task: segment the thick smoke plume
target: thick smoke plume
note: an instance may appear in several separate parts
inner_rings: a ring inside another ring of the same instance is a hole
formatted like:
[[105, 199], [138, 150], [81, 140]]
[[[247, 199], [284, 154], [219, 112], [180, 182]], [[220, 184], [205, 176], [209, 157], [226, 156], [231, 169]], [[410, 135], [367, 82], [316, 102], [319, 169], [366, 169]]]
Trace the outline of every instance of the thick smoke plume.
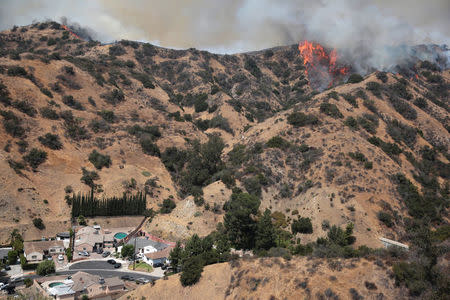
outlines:
[[388, 69], [407, 53], [400, 45], [431, 44], [449, 44], [450, 12], [450, 1], [446, 0], [365, 0], [319, 0], [315, 1], [303, 0], [188, 0], [181, 1], [171, 0], [130, 0], [126, 1], [110, 0], [59, 1], [45, 0], [4, 0], [1, 5], [0, 18], [0, 28], [5, 29], [17, 25], [23, 25], [49, 18], [58, 22], [62, 16], [67, 16], [69, 20], [95, 30], [98, 35], [88, 34], [104, 42], [125, 39], [147, 41], [167, 47], [184, 48], [194, 47], [221, 53], [230, 53], [257, 50], [281, 45], [292, 44], [306, 39], [318, 42], [326, 46], [335, 48], [346, 57], [351, 58], [356, 70], [367, 71], [372, 68], [381, 69]]

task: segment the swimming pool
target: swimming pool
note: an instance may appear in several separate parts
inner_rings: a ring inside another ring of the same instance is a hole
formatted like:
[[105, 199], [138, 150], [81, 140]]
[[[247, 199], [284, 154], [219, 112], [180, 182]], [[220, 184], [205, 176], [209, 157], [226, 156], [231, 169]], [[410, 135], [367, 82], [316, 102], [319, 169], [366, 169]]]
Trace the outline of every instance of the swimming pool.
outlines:
[[49, 286], [51, 288], [57, 286], [65, 284], [62, 282], [52, 282], [54, 283], [50, 283]]
[[119, 240], [120, 240], [126, 237], [127, 235], [127, 234], [123, 232], [119, 232], [115, 234], [114, 237], [115, 238]]

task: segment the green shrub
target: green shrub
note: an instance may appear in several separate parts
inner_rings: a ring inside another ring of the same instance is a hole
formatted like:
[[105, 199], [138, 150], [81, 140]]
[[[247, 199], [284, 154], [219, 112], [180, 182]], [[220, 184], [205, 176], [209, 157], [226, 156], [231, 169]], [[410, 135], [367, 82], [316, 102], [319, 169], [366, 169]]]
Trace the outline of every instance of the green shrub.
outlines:
[[322, 102], [320, 106], [320, 111], [325, 114], [334, 118], [343, 118], [343, 116], [335, 104], [328, 103], [326, 102]]
[[28, 74], [26, 70], [22, 67], [18, 66], [12, 66], [8, 68], [7, 75], [12, 76], [19, 76], [26, 77]]
[[399, 98], [391, 97], [389, 97], [390, 102], [396, 111], [402, 115], [405, 119], [410, 120], [415, 120], [417, 117], [417, 113], [415, 109], [407, 102]]
[[43, 86], [40, 90], [42, 93], [50, 98], [53, 98], [53, 93], [52, 95], [51, 91], [44, 87]]
[[109, 155], [104, 155], [100, 153], [95, 150], [94, 150], [90, 153], [89, 157], [89, 161], [93, 164], [96, 169], [100, 170], [104, 167], [109, 168], [111, 165], [112, 164], [111, 159]]
[[49, 133], [48, 133], [43, 136], [38, 137], [38, 139], [41, 143], [42, 144], [47, 147], [54, 150], [59, 150], [63, 148], [63, 145], [60, 140], [58, 135]]
[[74, 98], [73, 96], [69, 95], [64, 95], [62, 99], [64, 104], [65, 104], [68, 106], [78, 110], [84, 110], [84, 108], [80, 102], [75, 99]]
[[160, 212], [164, 214], [168, 214], [172, 212], [172, 211], [176, 206], [176, 205], [173, 199], [169, 197], [169, 198], [164, 199], [161, 207]]
[[109, 49], [109, 55], [112, 56], [120, 56], [126, 54], [126, 51], [122, 46], [118, 45], [112, 45]]
[[366, 85], [366, 89], [372, 93], [375, 96], [379, 98], [382, 98], [382, 85], [376, 82], [368, 82]]
[[21, 101], [16, 101], [12, 103], [12, 106], [17, 109], [31, 117], [33, 117], [35, 116], [37, 112], [36, 109], [27, 101], [23, 100]]
[[96, 113], [103, 118], [106, 121], [110, 123], [113, 123], [116, 119], [116, 117], [113, 111], [107, 110], [103, 110]]
[[399, 97], [404, 99], [409, 100], [413, 97], [412, 96], [408, 91], [407, 89], [406, 82], [398, 82], [389, 86], [389, 91], [391, 95], [391, 97], [394, 96]]
[[40, 109], [40, 112], [41, 116], [47, 119], [53, 120], [57, 120], [59, 119], [59, 115], [58, 114], [55, 110], [48, 106]]
[[358, 123], [356, 119], [354, 117], [350, 116], [348, 117], [347, 117], [344, 123], [347, 126], [354, 130], [358, 130]]
[[53, 260], [46, 260], [38, 264], [38, 266], [36, 272], [38, 275], [43, 276], [51, 274], [55, 272], [55, 265]]
[[288, 116], [287, 120], [289, 124], [295, 127], [302, 127], [308, 125], [315, 125], [319, 124], [319, 121], [317, 117], [313, 115], [308, 115], [301, 112], [293, 112]]
[[379, 211], [377, 214], [378, 219], [382, 222], [388, 227], [392, 227], [394, 224], [392, 220], [392, 215], [388, 213], [383, 211]]
[[140, 127], [142, 126], [136, 124], [128, 128], [128, 133], [137, 137], [148, 137], [154, 140], [159, 139], [157, 138], [161, 137], [161, 133], [158, 126], [154, 125], [147, 125], [143, 127]]
[[33, 225], [40, 230], [46, 229], [45, 228], [45, 226], [41, 218], [34, 218], [33, 221]]
[[304, 218], [299, 216], [298, 219], [293, 221], [291, 225], [291, 229], [293, 234], [300, 233], [306, 234], [310, 234], [313, 233], [313, 229], [312, 225], [311, 220], [310, 218]]
[[90, 129], [95, 133], [103, 132], [105, 133], [110, 131], [111, 129], [110, 125], [104, 120], [93, 119], [89, 124]]
[[206, 102], [207, 98], [207, 95], [205, 94], [201, 94], [201, 95], [197, 97], [196, 101], [194, 103], [195, 112], [202, 112], [207, 110], [208, 108], [208, 103]]
[[254, 76], [259, 79], [262, 75], [262, 73], [258, 66], [253, 58], [248, 57], [245, 59], [244, 68], [247, 70]]
[[379, 123], [378, 119], [375, 115], [367, 114], [363, 114], [362, 116], [358, 117], [357, 122], [358, 120], [358, 124], [368, 132], [374, 134], [376, 133]]
[[394, 120], [387, 123], [387, 133], [398, 143], [402, 141], [407, 145], [410, 147], [413, 147], [416, 141], [417, 132], [414, 128], [402, 123], [397, 120]]
[[364, 154], [358, 151], [356, 152], [349, 152], [348, 155], [355, 160], [362, 162], [366, 162], [367, 160], [367, 159], [364, 155]]
[[381, 72], [377, 72], [376, 75], [377, 79], [378, 79], [384, 83], [386, 83], [388, 81], [388, 77], [386, 72], [379, 71]]
[[376, 114], [378, 114], [378, 110], [376, 106], [374, 101], [369, 99], [364, 99], [363, 101], [363, 105], [373, 113]]
[[402, 151], [402, 150], [397, 144], [384, 142], [384, 141], [379, 138], [375, 136], [371, 136], [373, 137], [368, 138], [368, 141], [374, 145], [380, 147], [384, 152], [390, 156], [394, 155], [398, 155], [403, 152]]
[[350, 75], [347, 81], [347, 83], [358, 83], [364, 80], [364, 79], [361, 75], [354, 73]]
[[426, 275], [426, 271], [424, 267], [420, 264], [416, 263], [409, 263], [402, 261], [393, 265], [393, 270], [395, 279], [397, 285], [404, 283], [408, 288], [412, 296], [420, 296], [427, 288]]
[[144, 73], [138, 73], [134, 72], [130, 74], [134, 77], [134, 78], [142, 83], [145, 88], [154, 89], [155, 89], [155, 86], [152, 82], [150, 76]]
[[115, 89], [107, 93], [101, 94], [101, 98], [105, 99], [106, 102], [110, 104], [115, 105], [124, 101], [125, 101], [125, 96], [123, 92], [119, 89]]
[[160, 151], [157, 145], [154, 143], [153, 142], [151, 138], [143, 138], [140, 140], [140, 144], [143, 152], [146, 154], [154, 156], [160, 156]]
[[270, 148], [275, 148], [286, 149], [290, 147], [290, 142], [286, 140], [279, 136], [275, 136], [273, 137], [267, 141], [266, 145]]
[[415, 99], [414, 104], [418, 107], [422, 109], [426, 109], [428, 106], [427, 100], [425, 98], [421, 97]]
[[349, 93], [345, 93], [347, 94], [342, 94], [342, 96], [347, 102], [353, 106], [353, 107], [358, 108], [358, 104], [356, 98], [356, 97]]
[[0, 109], [0, 113], [3, 117], [3, 125], [7, 133], [14, 137], [20, 137], [24, 136], [25, 132], [25, 129], [21, 126], [22, 122], [20, 118], [15, 115], [12, 111], [1, 111]]
[[35, 169], [41, 164], [45, 162], [47, 158], [47, 154], [45, 151], [37, 149], [38, 148], [33, 148], [25, 157], [24, 155], [24, 160], [34, 169]]

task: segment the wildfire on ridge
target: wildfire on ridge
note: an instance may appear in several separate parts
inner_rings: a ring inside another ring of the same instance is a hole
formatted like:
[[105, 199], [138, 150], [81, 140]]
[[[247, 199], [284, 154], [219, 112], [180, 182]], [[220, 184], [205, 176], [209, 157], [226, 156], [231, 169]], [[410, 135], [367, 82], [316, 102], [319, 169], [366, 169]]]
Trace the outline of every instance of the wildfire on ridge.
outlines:
[[63, 28], [71, 34], [78, 39], [81, 39], [81, 37], [80, 37], [73, 32], [65, 25], [61, 25]]
[[323, 89], [332, 86], [335, 80], [341, 78], [349, 73], [349, 67], [338, 67], [337, 62], [338, 58], [337, 51], [334, 49], [327, 53], [323, 46], [318, 43], [310, 42], [306, 40], [298, 44], [298, 48], [303, 59], [306, 70], [305, 72], [313, 88]]

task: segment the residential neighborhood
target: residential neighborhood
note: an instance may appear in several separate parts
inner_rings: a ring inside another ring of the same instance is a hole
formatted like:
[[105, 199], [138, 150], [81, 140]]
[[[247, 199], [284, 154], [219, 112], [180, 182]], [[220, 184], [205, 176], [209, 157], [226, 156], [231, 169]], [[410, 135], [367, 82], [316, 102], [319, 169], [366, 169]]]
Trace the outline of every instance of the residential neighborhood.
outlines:
[[[127, 291], [135, 288], [137, 284], [150, 282], [162, 277], [170, 263], [169, 258], [170, 253], [176, 243], [163, 240], [137, 227], [103, 228], [99, 225], [85, 226], [73, 226], [69, 231], [57, 233], [55, 237], [34, 241], [23, 241], [20, 234], [13, 232], [11, 240], [12, 247], [0, 247], [0, 259], [4, 267], [0, 275], [3, 293], [10, 292], [20, 288], [29, 287], [39, 294], [56, 299], [80, 299], [84, 296], [94, 299], [115, 299]], [[43, 273], [44, 264], [48, 270]]]

